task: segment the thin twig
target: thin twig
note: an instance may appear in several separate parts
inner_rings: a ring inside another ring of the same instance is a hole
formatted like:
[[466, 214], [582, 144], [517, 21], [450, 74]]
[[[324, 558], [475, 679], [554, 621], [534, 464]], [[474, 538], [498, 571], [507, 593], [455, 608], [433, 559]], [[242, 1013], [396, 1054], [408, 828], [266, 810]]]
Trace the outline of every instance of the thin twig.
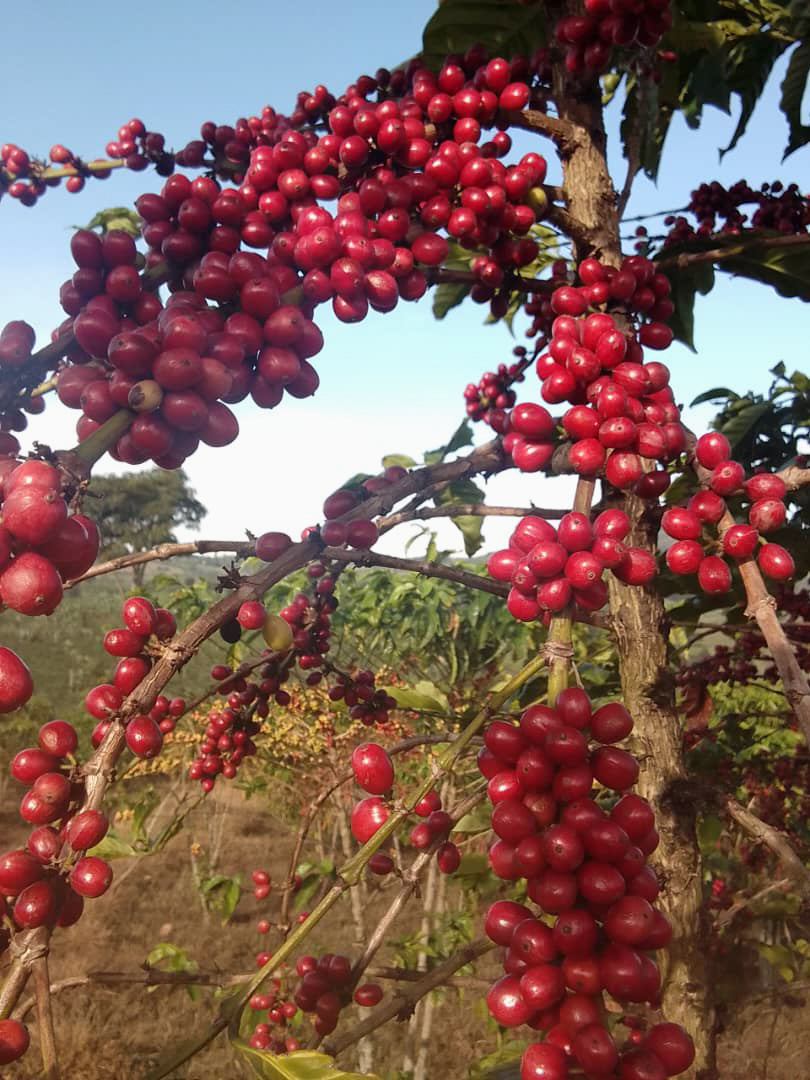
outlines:
[[749, 810], [740, 805], [734, 798], [728, 798], [725, 802], [725, 807], [729, 815], [753, 838], [763, 843], [775, 853], [804, 899], [810, 900], [810, 873], [801, 860], [783, 832], [764, 822]]
[[[417, 855], [408, 869], [403, 873], [401, 887], [369, 937], [361, 954], [354, 964], [352, 970], [352, 985], [356, 983], [379, 949], [387, 940], [390, 928], [406, 903], [417, 889], [421, 871], [434, 856], [439, 846], [445, 842], [445, 836], [435, 838], [428, 847]], [[485, 788], [482, 784], [480, 789], [476, 791], [456, 807], [451, 814], [454, 824], [473, 809], [485, 797]]]
[[790, 884], [790, 878], [782, 878], [764, 887], [749, 897], [742, 897], [736, 901], [728, 908], [719, 912], [716, 921], [718, 926], [723, 927], [729, 924], [739, 912], [752, 906], [757, 902], [774, 891], [786, 889]]
[[794, 235], [778, 236], [751, 236], [735, 237], [725, 246], [697, 252], [683, 252], [676, 255], [655, 259], [656, 268], [676, 267], [681, 268], [705, 262], [719, 262], [741, 256], [751, 248], [761, 248], [803, 246], [810, 243], [810, 234], [803, 233]]
[[327, 1041], [323, 1048], [325, 1053], [335, 1056], [394, 1017], [400, 1020], [408, 1019], [418, 1001], [431, 991], [442, 985], [447, 977], [451, 976], [460, 968], [474, 961], [494, 948], [493, 943], [485, 939], [480, 939], [464, 947], [430, 971], [423, 979], [397, 994], [393, 999], [377, 1007], [371, 1015], [351, 1029], [337, 1037]]
[[64, 588], [69, 589], [89, 579], [105, 574], [159, 560], [166, 560], [173, 557], [192, 554], [209, 554], [221, 552], [233, 552], [244, 556], [253, 555], [256, 545], [249, 541], [221, 541], [213, 540], [176, 543], [164, 543], [147, 550], [123, 555], [101, 563], [97, 563], [80, 576], [65, 583]]
[[380, 531], [386, 530], [405, 522], [442, 517], [468, 516], [523, 517], [531, 515], [537, 515], [547, 519], [560, 519], [568, 512], [562, 509], [543, 508], [534, 506], [526, 507], [492, 506], [476, 503], [448, 503], [441, 506], [395, 512], [385, 517], [378, 519], [377, 524]]

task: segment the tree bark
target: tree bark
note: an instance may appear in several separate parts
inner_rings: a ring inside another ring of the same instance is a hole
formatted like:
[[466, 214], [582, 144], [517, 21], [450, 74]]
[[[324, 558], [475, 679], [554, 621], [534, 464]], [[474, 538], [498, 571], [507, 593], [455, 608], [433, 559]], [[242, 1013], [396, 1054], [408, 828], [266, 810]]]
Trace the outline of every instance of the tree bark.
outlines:
[[[663, 1012], [667, 1019], [683, 1025], [695, 1041], [696, 1059], [690, 1072], [682, 1074], [690, 1080], [709, 1080], [716, 1075], [714, 1014], [706, 944], [700, 854], [696, 838], [694, 801], [684, 797], [686, 778], [682, 749], [682, 728], [675, 704], [673, 680], [668, 676], [668, 625], [663, 603], [653, 588], [628, 587], [609, 574], [610, 607], [617, 640], [620, 675], [625, 704], [632, 716], [641, 770], [638, 791], [654, 805], [661, 842], [651, 860], [663, 882], [659, 903], [673, 926], [673, 938], [668, 954], [660, 953], [663, 984]], [[574, 125], [574, 138], [561, 148], [564, 184], [573, 227], [570, 231], [577, 262], [590, 255], [617, 266], [621, 258], [616, 191], [608, 171], [603, 113], [598, 86], [579, 87], [559, 78], [554, 90], [560, 118]], [[649, 548], [656, 546], [657, 524], [645, 512], [644, 503], [630, 495], [621, 502], [634, 524], [628, 543]]]

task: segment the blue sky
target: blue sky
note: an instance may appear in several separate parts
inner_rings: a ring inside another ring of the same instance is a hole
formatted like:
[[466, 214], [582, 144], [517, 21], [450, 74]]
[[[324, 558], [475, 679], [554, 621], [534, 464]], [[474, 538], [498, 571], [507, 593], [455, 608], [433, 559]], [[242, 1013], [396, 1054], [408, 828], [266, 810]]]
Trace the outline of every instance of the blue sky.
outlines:
[[[69, 5], [43, 0], [34, 17], [23, 4], [4, 10], [4, 62], [0, 71], [0, 99], [7, 103], [0, 138], [44, 155], [58, 141], [85, 157], [100, 156], [121, 123], [136, 115], [178, 147], [197, 135], [202, 120], [230, 123], [271, 104], [286, 113], [298, 92], [322, 82], [337, 94], [359, 74], [398, 62], [419, 50], [421, 29], [435, 5], [425, 0], [382, 7], [373, 3], [274, 5], [245, 0], [237, 6], [144, 0], [133, 6], [85, 0]], [[461, 417], [463, 385], [509, 357], [513, 342], [504, 328], [482, 326], [483, 311], [472, 304], [436, 324], [427, 298], [351, 327], [339, 324], [329, 315], [318, 316], [327, 344], [316, 360], [322, 384], [314, 400], [286, 402], [269, 414], [246, 403], [238, 408], [242, 434], [230, 448], [198, 451], [185, 466], [209, 514], [200, 536], [222, 538], [277, 528], [295, 533], [318, 517], [323, 496], [356, 471], [375, 472], [384, 452], [420, 453], [445, 441]], [[697, 355], [675, 346], [662, 356], [672, 370], [678, 400], [686, 403], [711, 384], [764, 390], [774, 363], [805, 368], [809, 308], [756, 285], [722, 276], [712, 295], [697, 304]], [[157, 176], [120, 171], [104, 182], [91, 182], [78, 197], [52, 189], [33, 210], [4, 199], [0, 205], [2, 321], [21, 317], [35, 325], [41, 344], [61, 318], [57, 288], [73, 269], [68, 249], [70, 225], [86, 223], [99, 207], [130, 204], [141, 192], [160, 190]], [[810, 188], [808, 148], [780, 164], [786, 129], [776, 109], [782, 66], [769, 85], [742, 144], [719, 164], [717, 149], [728, 141], [735, 119], [709, 109], [698, 133], [676, 120], [667, 143], [658, 186], [639, 179], [627, 214], [681, 206], [699, 181], [717, 179], [727, 184], [745, 176], [753, 185], [780, 177]], [[568, 482], [509, 474], [492, 481], [490, 501], [563, 506], [571, 491]], [[54, 445], [69, 445], [76, 414], [55, 404], [25, 435]], [[619, 185], [624, 176], [611, 119], [611, 156]], [[486, 526], [490, 547], [502, 542], [506, 528], [496, 523]], [[705, 407], [686, 416], [692, 426], [705, 426], [712, 408]], [[533, 380], [525, 383], [525, 400], [538, 400]]]

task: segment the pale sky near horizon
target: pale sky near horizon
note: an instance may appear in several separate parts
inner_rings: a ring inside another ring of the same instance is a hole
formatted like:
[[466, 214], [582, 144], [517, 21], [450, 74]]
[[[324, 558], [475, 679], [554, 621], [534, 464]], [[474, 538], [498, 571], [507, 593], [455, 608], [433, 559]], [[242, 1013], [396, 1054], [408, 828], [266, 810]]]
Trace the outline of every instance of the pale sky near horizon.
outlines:
[[[91, 0], [69, 5], [43, 0], [33, 20], [25, 6], [13, 5], [3, 16], [6, 43], [0, 77], [0, 96], [12, 106], [2, 121], [0, 137], [43, 155], [58, 141], [86, 157], [100, 156], [120, 124], [136, 114], [176, 147], [195, 136], [203, 120], [229, 123], [270, 103], [285, 113], [293, 106], [296, 92], [322, 82], [337, 94], [360, 73], [395, 63], [419, 50], [421, 29], [435, 6], [428, 0], [381, 8], [367, 0], [343, 7], [319, 2], [275, 8], [249, 0], [234, 8], [183, 0], [167, 5], [151, 0], [112, 6]], [[322, 498], [355, 472], [377, 472], [384, 453], [401, 452], [416, 457], [447, 440], [463, 415], [462, 388], [493, 366], [509, 360], [514, 341], [503, 327], [482, 326], [484, 311], [474, 305], [452, 311], [442, 323], [432, 320], [429, 297], [384, 316], [372, 313], [361, 325], [339, 325], [323, 307], [316, 316], [327, 342], [315, 362], [322, 380], [316, 397], [302, 402], [289, 399], [270, 413], [245, 402], [237, 408], [242, 432], [236, 443], [224, 449], [203, 448], [185, 464], [193, 486], [210, 513], [197, 536], [222, 539], [276, 528], [296, 534], [319, 517]], [[658, 355], [671, 367], [677, 399], [685, 404], [710, 385], [764, 391], [776, 362], [807, 370], [808, 307], [755, 284], [719, 275], [716, 290], [696, 305], [696, 355], [679, 346]], [[40, 344], [62, 317], [57, 298], [59, 284], [74, 271], [68, 248], [71, 224], [84, 223], [101, 207], [131, 203], [142, 191], [158, 191], [161, 181], [153, 174], [119, 172], [104, 183], [90, 182], [78, 197], [54, 188], [31, 210], [5, 199], [0, 204], [2, 322], [21, 317], [36, 326]], [[744, 176], [754, 185], [778, 178], [810, 188], [810, 150], [805, 148], [780, 164], [787, 131], [776, 106], [784, 62], [770, 82], [742, 145], [718, 162], [717, 148], [728, 142], [737, 120], [708, 108], [701, 130], [693, 133], [677, 118], [667, 143], [658, 186], [638, 180], [628, 215], [681, 206], [699, 181], [718, 179], [727, 185]], [[571, 483], [521, 475], [512, 470], [489, 484], [489, 502], [565, 506]], [[54, 404], [22, 437], [70, 446], [77, 413]], [[511, 526], [498, 521], [486, 523], [487, 548], [503, 544]], [[704, 428], [713, 411], [709, 405], [686, 413], [690, 425]], [[400, 551], [409, 534], [392, 534], [379, 549]], [[524, 385], [525, 400], [539, 400], [533, 375]], [[624, 175], [613, 137], [612, 158], [619, 184]], [[440, 542], [459, 547], [453, 529], [442, 529]], [[476, 435], [481, 442], [489, 432], [478, 424]]]

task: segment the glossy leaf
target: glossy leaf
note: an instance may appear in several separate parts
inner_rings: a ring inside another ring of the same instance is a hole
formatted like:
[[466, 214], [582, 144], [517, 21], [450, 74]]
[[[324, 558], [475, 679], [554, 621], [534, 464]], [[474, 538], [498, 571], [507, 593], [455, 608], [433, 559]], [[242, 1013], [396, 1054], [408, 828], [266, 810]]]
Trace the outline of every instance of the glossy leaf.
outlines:
[[805, 41], [797, 47], [791, 56], [786, 74], [781, 86], [781, 97], [780, 106], [788, 122], [789, 128], [789, 138], [784, 157], [810, 142], [810, 125], [803, 123], [801, 117], [801, 109], [810, 76], [810, 41]]
[[437, 71], [448, 53], [464, 53], [471, 45], [482, 43], [493, 56], [501, 55], [508, 58], [516, 54], [530, 55], [546, 41], [545, 24], [545, 2], [520, 3], [516, 0], [445, 0], [428, 22], [423, 31], [423, 58], [428, 67]]
[[232, 1046], [248, 1063], [256, 1075], [264, 1080], [380, 1080], [375, 1074], [363, 1074], [345, 1071], [334, 1065], [334, 1059], [324, 1054], [313, 1051], [298, 1051], [280, 1056], [254, 1048], [242, 1039], [232, 1039]]

